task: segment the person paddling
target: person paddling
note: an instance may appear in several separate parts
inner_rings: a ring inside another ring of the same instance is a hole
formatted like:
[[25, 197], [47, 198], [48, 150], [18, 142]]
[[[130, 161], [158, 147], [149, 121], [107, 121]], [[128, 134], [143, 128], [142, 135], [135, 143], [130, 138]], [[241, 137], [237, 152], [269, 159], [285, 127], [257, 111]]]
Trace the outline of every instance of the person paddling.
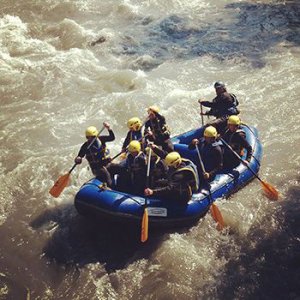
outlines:
[[106, 143], [115, 140], [115, 136], [114, 133], [107, 122], [104, 122], [103, 125], [108, 131], [109, 135], [98, 136], [99, 132], [96, 127], [90, 126], [86, 129], [85, 134], [87, 140], [81, 147], [77, 156], [74, 160], [76, 164], [82, 164], [82, 158], [85, 157], [89, 164], [93, 174], [101, 181], [107, 183], [110, 187], [112, 184], [112, 180], [110, 174], [107, 170], [106, 166], [108, 165], [110, 161], [109, 152], [106, 146]]
[[221, 147], [222, 143], [219, 141], [217, 141], [217, 136], [218, 134], [216, 128], [212, 126], [208, 126], [204, 131], [204, 137], [199, 140], [197, 139], [193, 139], [188, 148], [193, 151], [197, 146], [203, 161], [205, 171], [203, 174], [201, 170], [201, 177], [206, 181], [212, 181], [215, 177], [217, 173], [222, 169], [223, 165], [223, 153]]
[[187, 159], [183, 159], [178, 152], [169, 152], [165, 159], [166, 164], [169, 168], [167, 178], [163, 184], [161, 184], [161, 187], [152, 188], [146, 188], [144, 192], [145, 196], [153, 196], [160, 197], [165, 200], [173, 201], [177, 201], [181, 202], [186, 203], [191, 199], [192, 193], [198, 191], [198, 174], [197, 169], [193, 162]]
[[154, 105], [149, 107], [147, 111], [148, 113], [148, 119], [145, 124], [145, 129], [144, 134], [148, 136], [147, 138], [150, 142], [154, 142], [156, 145], [161, 146], [163, 150], [167, 153], [174, 151], [174, 147], [171, 141], [170, 136], [170, 132], [168, 127], [166, 123], [165, 117], [160, 114], [159, 113], [159, 108]]
[[[227, 129], [222, 137], [225, 142], [230, 145], [232, 149], [242, 157], [243, 155], [244, 149], [246, 149], [246, 158], [244, 161], [245, 163], [249, 163], [251, 159], [253, 151], [251, 145], [247, 142], [246, 137], [246, 133], [242, 129], [240, 125], [241, 121], [239, 117], [235, 115], [233, 115], [228, 118], [227, 124]], [[229, 169], [235, 168], [240, 164], [240, 160], [236, 157], [234, 153], [226, 147], [224, 149], [224, 168]]]

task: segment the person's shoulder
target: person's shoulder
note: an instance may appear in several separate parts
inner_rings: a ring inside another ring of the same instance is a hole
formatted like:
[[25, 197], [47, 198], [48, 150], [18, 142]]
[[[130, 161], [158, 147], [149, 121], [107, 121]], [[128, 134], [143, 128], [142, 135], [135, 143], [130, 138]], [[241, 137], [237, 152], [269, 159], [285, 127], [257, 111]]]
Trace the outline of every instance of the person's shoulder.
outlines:
[[158, 113], [156, 115], [158, 120], [163, 121], [165, 121], [165, 117], [162, 115]]
[[232, 100], [232, 96], [229, 94], [231, 93], [229, 93], [226, 91], [224, 92], [219, 96], [224, 99], [228, 99]]

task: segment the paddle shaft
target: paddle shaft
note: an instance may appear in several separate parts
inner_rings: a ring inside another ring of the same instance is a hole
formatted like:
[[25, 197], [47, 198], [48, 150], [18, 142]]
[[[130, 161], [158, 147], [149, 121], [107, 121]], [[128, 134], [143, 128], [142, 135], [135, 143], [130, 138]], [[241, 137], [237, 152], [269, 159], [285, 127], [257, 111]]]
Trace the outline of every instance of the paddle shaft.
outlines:
[[201, 116], [201, 120], [202, 126], [204, 126], [204, 122], [203, 111], [203, 107], [201, 103], [200, 104], [200, 108]]
[[147, 189], [149, 187], [150, 179], [150, 172], [151, 158], [152, 150], [150, 147], [149, 151], [147, 165], [146, 185]]
[[[206, 172], [203, 162], [198, 146], [199, 145], [196, 145], [196, 149], [199, 160], [200, 165], [202, 173], [206, 173]], [[210, 188], [209, 185], [209, 183], [207, 182], [209, 194], [209, 197], [212, 204], [213, 202], [213, 201]]]
[[[222, 230], [224, 227], [224, 221], [221, 213], [216, 205], [214, 204], [211, 192], [210, 185], [208, 181], [206, 181], [208, 186], [209, 198], [209, 199], [211, 203], [210, 210], [214, 220], [216, 221], [218, 225], [217, 226], [218, 230]], [[197, 145], [196, 144], [196, 148], [200, 164], [201, 170], [204, 174], [206, 172], [199, 150]]]
[[196, 145], [196, 149], [200, 165], [202, 173], [205, 173], [206, 172], [205, 169], [201, 156], [199, 150], [198, 145]]
[[[141, 242], [146, 242], [148, 238], [148, 232], [149, 220], [147, 206], [147, 198], [145, 197], [144, 211], [142, 219], [141, 230]], [[149, 154], [149, 155], [147, 163], [147, 170], [146, 185], [147, 189], [149, 186], [150, 166], [151, 160], [151, 153], [152, 149], [150, 147]]]
[[77, 165], [75, 162], [74, 164], [70, 170], [69, 170], [68, 174], [72, 174], [71, 173], [75, 168]]
[[260, 178], [252, 169], [249, 165], [245, 163], [241, 157], [240, 157], [236, 151], [234, 151], [232, 147], [222, 138], [220, 139], [225, 146], [235, 155], [235, 157], [239, 159], [250, 171], [260, 182], [264, 184], [264, 183]]

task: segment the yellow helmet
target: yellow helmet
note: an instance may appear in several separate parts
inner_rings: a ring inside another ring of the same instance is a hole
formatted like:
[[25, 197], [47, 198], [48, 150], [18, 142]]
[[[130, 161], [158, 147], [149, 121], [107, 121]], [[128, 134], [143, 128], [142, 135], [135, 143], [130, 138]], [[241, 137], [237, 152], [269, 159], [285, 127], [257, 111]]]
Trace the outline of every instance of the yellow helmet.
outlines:
[[178, 167], [178, 166], [182, 161], [182, 159], [179, 153], [177, 152], [170, 152], [165, 158], [165, 162], [167, 166], [172, 167], [176, 167], [174, 168]]
[[148, 107], [148, 113], [152, 111], [152, 112], [157, 113], [160, 111], [159, 107], [155, 105], [151, 105], [153, 106]]
[[241, 121], [239, 117], [235, 115], [231, 115], [228, 119], [227, 124], [230, 125], [240, 125], [241, 123]]
[[205, 128], [204, 133], [204, 137], [217, 137], [217, 132], [216, 128], [212, 126], [209, 126]]
[[99, 133], [96, 127], [94, 126], [90, 126], [86, 129], [85, 133], [86, 137], [93, 137], [98, 136]]
[[137, 117], [132, 117], [134, 118], [129, 119], [127, 123], [128, 128], [131, 130], [137, 131], [141, 129], [142, 125], [142, 124], [141, 120]]
[[128, 151], [131, 153], [136, 152], [140, 152], [141, 150], [141, 145], [139, 141], [134, 140], [130, 142], [128, 147]]

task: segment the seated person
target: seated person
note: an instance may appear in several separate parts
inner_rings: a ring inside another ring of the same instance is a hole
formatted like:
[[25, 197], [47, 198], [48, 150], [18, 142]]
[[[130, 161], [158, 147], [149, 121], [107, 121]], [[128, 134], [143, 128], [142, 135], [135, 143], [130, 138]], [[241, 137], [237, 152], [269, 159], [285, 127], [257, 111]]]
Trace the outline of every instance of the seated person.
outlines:
[[178, 201], [186, 203], [191, 199], [192, 193], [198, 191], [198, 174], [196, 166], [189, 160], [182, 159], [178, 152], [171, 152], [166, 156], [165, 161], [166, 164], [169, 168], [166, 181], [163, 186], [151, 189], [152, 188], [146, 188], [144, 192], [145, 196], [155, 196], [162, 199], [167, 200], [174, 201]]
[[[251, 159], [253, 151], [251, 146], [246, 139], [246, 133], [240, 128], [241, 121], [239, 117], [235, 115], [229, 117], [227, 124], [227, 129], [222, 137], [228, 145], [230, 145], [233, 150], [242, 158], [244, 150], [245, 148], [247, 152], [245, 163], [249, 163]], [[229, 169], [237, 167], [241, 162], [228, 147], [224, 146], [224, 168]]]
[[147, 187], [152, 188], [154, 188], [158, 186], [163, 180], [167, 178], [167, 173], [168, 169], [163, 159], [162, 159], [149, 147], [148, 147], [144, 150], [146, 151], [147, 159], [147, 164], [149, 160], [150, 148], [151, 150], [150, 167], [149, 171], [150, 171], [149, 175], [149, 179], [147, 179], [148, 183]]
[[120, 175], [119, 176], [117, 185], [117, 189], [139, 195], [143, 193], [146, 183], [146, 158], [145, 154], [141, 150], [141, 145], [139, 141], [131, 141], [128, 146], [128, 153], [125, 161], [118, 164], [111, 164], [107, 167], [112, 177], [116, 174]]
[[204, 131], [204, 137], [199, 140], [197, 139], [193, 139], [189, 146], [189, 150], [194, 150], [197, 146], [203, 162], [205, 171], [199, 176], [205, 180], [212, 181], [215, 177], [217, 173], [223, 168], [223, 155], [221, 145], [223, 144], [219, 141], [217, 141], [217, 132], [216, 128], [212, 126], [207, 126]]

